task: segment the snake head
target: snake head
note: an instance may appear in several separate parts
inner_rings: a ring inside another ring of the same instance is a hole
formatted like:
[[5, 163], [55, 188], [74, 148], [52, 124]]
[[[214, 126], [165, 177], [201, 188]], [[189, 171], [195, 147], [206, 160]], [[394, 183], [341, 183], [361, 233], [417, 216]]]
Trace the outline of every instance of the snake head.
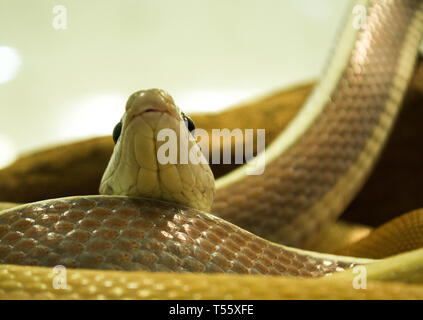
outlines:
[[100, 193], [107, 195], [122, 195], [163, 200], [188, 206], [197, 209], [207, 211], [211, 208], [215, 192], [214, 176], [192, 133], [194, 126], [193, 121], [176, 106], [171, 96], [161, 89], [151, 89], [136, 92], [130, 96], [127, 102], [125, 114], [114, 131], [115, 148], [100, 185]]

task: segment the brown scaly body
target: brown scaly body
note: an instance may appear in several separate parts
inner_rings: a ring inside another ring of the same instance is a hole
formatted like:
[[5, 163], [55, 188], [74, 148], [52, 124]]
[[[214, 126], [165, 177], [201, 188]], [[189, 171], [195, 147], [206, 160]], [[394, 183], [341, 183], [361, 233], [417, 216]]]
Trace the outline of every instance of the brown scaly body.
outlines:
[[102, 196], [67, 198], [47, 201], [16, 208], [0, 215], [0, 264], [12, 264], [53, 267], [57, 265], [63, 265], [70, 268], [79, 268], [119, 270], [143, 270], [153, 272], [189, 272], [285, 275], [307, 277], [318, 277], [348, 268], [356, 264], [351, 260], [327, 256], [326, 259], [290, 250], [262, 239], [225, 221], [202, 212], [158, 201]]

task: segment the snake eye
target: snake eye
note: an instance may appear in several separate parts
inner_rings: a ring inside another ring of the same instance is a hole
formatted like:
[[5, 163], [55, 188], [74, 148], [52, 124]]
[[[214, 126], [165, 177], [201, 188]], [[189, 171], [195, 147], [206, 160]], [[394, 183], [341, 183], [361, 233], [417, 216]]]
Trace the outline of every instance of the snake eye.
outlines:
[[189, 117], [184, 114], [183, 115], [183, 119], [189, 131], [192, 132], [194, 129], [195, 131], [195, 126], [193, 120]]
[[122, 122], [120, 121], [115, 127], [113, 131], [113, 139], [115, 143], [116, 144], [121, 134], [122, 126]]

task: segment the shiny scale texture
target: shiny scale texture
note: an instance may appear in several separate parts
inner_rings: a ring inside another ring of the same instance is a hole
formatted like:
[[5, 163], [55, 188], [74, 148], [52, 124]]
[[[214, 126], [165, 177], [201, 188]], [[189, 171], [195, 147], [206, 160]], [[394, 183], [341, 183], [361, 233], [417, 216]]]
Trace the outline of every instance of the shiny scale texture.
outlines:
[[[301, 246], [317, 233], [325, 225], [338, 217], [360, 189], [372, 168], [389, 134], [400, 107], [401, 100], [409, 80], [423, 28], [423, 14], [422, 1], [415, 0], [395, 0], [391, 1], [372, 1], [367, 13], [367, 27], [359, 32], [347, 65], [333, 92], [324, 92], [325, 86], [315, 88], [324, 96], [330, 95], [330, 99], [317, 117], [306, 130], [288, 149], [266, 165], [264, 174], [256, 176], [247, 176], [242, 178], [242, 182], [230, 184], [217, 192], [212, 212], [231, 222], [256, 234], [264, 236], [270, 240], [292, 246]], [[353, 28], [347, 24], [346, 28]]]
[[201, 212], [157, 201], [103, 196], [96, 197], [60, 199], [37, 203], [11, 210], [0, 216], [0, 264], [14, 264], [52, 267], [62, 265], [68, 268], [186, 272], [228, 273], [286, 275], [308, 277], [317, 277], [351, 267], [353, 263], [327, 259], [326, 260], [293, 251], [271, 243], [222, 220]]
[[339, 252], [346, 255], [353, 256], [379, 259], [395, 255], [399, 253], [408, 251], [423, 247], [423, 210], [421, 209], [403, 215], [388, 222], [375, 230], [363, 239], [350, 245]]
[[67, 269], [67, 289], [55, 289], [51, 286], [55, 276], [51, 268], [27, 267], [8, 265], [0, 265], [0, 299], [423, 299], [423, 287], [419, 285], [389, 282], [368, 281], [366, 290], [357, 290], [353, 288], [351, 280], [343, 281], [337, 280], [332, 282], [329, 278], [309, 279], [299, 279], [269, 276], [258, 276], [219, 274], [210, 275], [204, 274], [182, 274], [177, 277], [173, 274], [165, 273], [131, 272], [124, 273], [116, 271], [77, 270]]

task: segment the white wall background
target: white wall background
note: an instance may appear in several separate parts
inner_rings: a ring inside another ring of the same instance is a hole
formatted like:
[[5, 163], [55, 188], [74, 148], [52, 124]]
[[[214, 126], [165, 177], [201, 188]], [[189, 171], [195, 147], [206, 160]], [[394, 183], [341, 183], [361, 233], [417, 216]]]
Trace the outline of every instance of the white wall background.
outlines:
[[[110, 133], [123, 112], [126, 99], [132, 92], [143, 88], [158, 87], [167, 90], [183, 110], [190, 112], [217, 110], [269, 91], [319, 76], [350, 2], [346, 0], [146, 0], [139, 1], [131, 0], [0, 0], [0, 167], [12, 160], [17, 154], [60, 142]], [[64, 5], [67, 10], [67, 30], [55, 30], [52, 25], [55, 15], [52, 8], [57, 5]]]

